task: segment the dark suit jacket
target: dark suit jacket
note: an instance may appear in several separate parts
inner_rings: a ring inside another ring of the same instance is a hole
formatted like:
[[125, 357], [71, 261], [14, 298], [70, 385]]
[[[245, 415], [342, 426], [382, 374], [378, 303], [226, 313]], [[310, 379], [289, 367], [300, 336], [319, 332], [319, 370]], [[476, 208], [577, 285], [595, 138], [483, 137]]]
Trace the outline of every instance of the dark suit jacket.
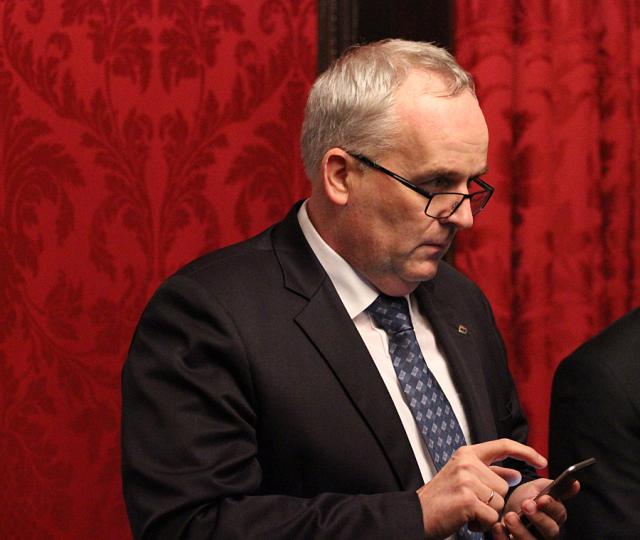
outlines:
[[[295, 207], [284, 221], [252, 239], [205, 256], [182, 269], [159, 288], [141, 318], [123, 372], [123, 473], [125, 497], [134, 535], [147, 538], [328, 539], [423, 539], [422, 514], [415, 491], [422, 483], [420, 472], [394, 405], [363, 342], [330, 281], [305, 240], [297, 221]], [[525, 441], [526, 424], [507, 366], [503, 347], [487, 301], [473, 283], [443, 262], [436, 278], [420, 286], [415, 293], [448, 357], [476, 442], [504, 437]]]
[[568, 519], [565, 529], [565, 539], [640, 539], [640, 309], [636, 309], [581, 347], [561, 363], [554, 377], [550, 423], [550, 473], [555, 476], [572, 463], [594, 456], [598, 463], [581, 476], [582, 491], [574, 498], [567, 501]]

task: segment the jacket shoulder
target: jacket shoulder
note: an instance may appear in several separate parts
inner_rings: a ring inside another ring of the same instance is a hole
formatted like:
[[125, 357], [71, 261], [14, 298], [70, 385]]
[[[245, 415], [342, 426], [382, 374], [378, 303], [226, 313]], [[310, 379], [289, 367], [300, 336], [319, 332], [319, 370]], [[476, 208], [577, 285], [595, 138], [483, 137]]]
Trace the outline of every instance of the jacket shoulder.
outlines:
[[589, 364], [595, 362], [601, 362], [606, 355], [608, 362], [621, 362], [625, 359], [637, 358], [640, 354], [640, 307], [618, 319], [599, 333], [582, 344], [567, 358], [562, 362], [563, 366], [574, 366], [580, 364]]
[[444, 261], [440, 263], [437, 275], [429, 282], [424, 283], [427, 288], [436, 298], [445, 303], [464, 312], [471, 310], [479, 309], [484, 312], [490, 310], [489, 303], [484, 294], [475, 282], [458, 270]]
[[272, 226], [256, 236], [248, 239], [204, 254], [186, 264], [175, 272], [169, 279], [176, 277], [185, 277], [197, 280], [207, 280], [207, 276], [223, 275], [230, 276], [244, 268], [260, 263], [257, 261], [268, 259], [273, 256], [273, 248], [271, 238]]

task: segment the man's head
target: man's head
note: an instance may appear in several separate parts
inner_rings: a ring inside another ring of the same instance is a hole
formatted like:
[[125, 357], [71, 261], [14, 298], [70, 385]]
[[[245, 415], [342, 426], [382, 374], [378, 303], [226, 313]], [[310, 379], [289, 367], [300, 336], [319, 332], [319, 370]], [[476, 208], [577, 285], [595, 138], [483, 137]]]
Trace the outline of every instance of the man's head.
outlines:
[[329, 148], [338, 147], [352, 151], [359, 151], [374, 158], [380, 153], [392, 148], [395, 137], [401, 127], [392, 109], [396, 99], [395, 92], [413, 69], [437, 74], [446, 81], [447, 93], [455, 95], [465, 90], [474, 91], [474, 84], [471, 75], [462, 69], [446, 50], [428, 43], [392, 39], [351, 48], [316, 79], [307, 101], [301, 139], [302, 155], [308, 177], [313, 180], [319, 173], [323, 156]]
[[[486, 125], [474, 94], [472, 81], [447, 52], [429, 44], [393, 40], [369, 45], [351, 50], [318, 79], [312, 90], [307, 107], [302, 138], [304, 160], [313, 188], [308, 208], [311, 219], [325, 241], [377, 288], [390, 295], [403, 295], [413, 290], [420, 282], [434, 277], [440, 260], [448, 248], [457, 230], [470, 227], [473, 222], [470, 201], [466, 198], [452, 215], [431, 217], [424, 212], [429, 203], [432, 216], [437, 200], [417, 193], [411, 186], [416, 186], [429, 194], [444, 192], [468, 193], [480, 189], [473, 181], [486, 170], [488, 135]], [[388, 175], [389, 170], [409, 181], [410, 187]], [[371, 165], [371, 160], [386, 169], [387, 173]]]

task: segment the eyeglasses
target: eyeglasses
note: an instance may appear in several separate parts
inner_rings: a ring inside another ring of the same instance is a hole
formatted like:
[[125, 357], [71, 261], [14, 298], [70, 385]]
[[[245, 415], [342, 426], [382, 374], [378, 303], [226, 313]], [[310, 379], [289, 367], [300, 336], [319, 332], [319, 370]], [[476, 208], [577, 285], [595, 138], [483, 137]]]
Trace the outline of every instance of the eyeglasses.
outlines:
[[428, 201], [424, 211], [426, 215], [435, 219], [445, 219], [453, 215], [466, 199], [469, 199], [472, 215], [477, 215], [486, 205], [494, 192], [494, 188], [480, 178], [474, 178], [470, 180], [470, 184], [475, 184], [481, 188], [481, 191], [476, 191], [466, 194], [454, 192], [427, 192], [401, 176], [389, 170], [360, 154], [346, 152], [351, 156], [369, 167], [377, 170], [394, 179], [410, 189], [428, 199]]

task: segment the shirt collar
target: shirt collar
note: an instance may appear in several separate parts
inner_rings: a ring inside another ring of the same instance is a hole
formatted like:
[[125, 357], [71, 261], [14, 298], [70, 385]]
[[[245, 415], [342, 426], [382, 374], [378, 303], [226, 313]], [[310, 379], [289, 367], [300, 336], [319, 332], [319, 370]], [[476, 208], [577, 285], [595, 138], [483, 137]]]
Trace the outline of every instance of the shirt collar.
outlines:
[[312, 250], [327, 273], [349, 315], [353, 319], [367, 308], [377, 297], [379, 292], [361, 277], [350, 264], [328, 245], [320, 235], [308, 216], [307, 207], [307, 201], [305, 201], [298, 212], [297, 217], [303, 233]]

